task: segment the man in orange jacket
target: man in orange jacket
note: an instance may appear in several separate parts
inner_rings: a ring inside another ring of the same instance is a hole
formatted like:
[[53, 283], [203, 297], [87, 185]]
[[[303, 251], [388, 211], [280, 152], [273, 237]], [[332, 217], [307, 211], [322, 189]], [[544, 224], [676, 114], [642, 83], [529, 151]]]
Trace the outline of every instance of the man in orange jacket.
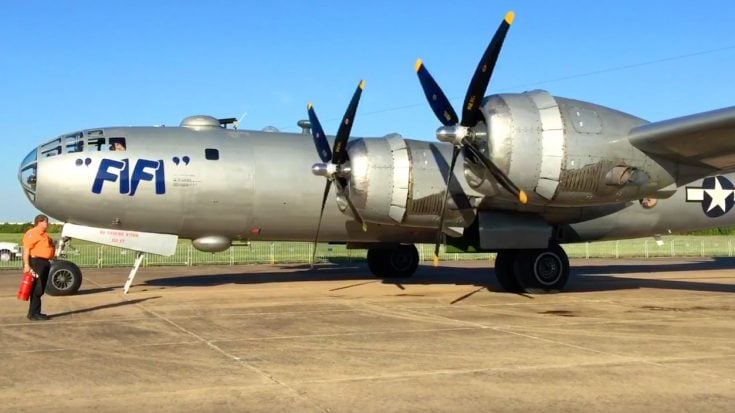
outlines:
[[31, 292], [29, 308], [27, 319], [38, 321], [50, 319], [47, 315], [41, 313], [41, 297], [44, 293], [48, 279], [50, 267], [50, 260], [54, 258], [55, 254], [55, 249], [53, 241], [46, 232], [48, 225], [48, 217], [42, 214], [35, 217], [34, 222], [34, 227], [27, 231], [23, 238], [23, 253], [24, 273], [33, 270], [38, 276], [34, 284], [33, 291]]

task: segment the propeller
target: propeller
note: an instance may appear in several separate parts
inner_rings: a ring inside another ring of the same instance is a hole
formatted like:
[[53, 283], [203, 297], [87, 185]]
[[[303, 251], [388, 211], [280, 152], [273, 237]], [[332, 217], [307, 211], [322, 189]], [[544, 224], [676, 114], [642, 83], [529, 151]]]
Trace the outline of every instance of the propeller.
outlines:
[[489, 159], [476, 145], [474, 141], [475, 133], [472, 128], [481, 121], [483, 116], [478, 108], [486, 91], [506, 35], [514, 19], [514, 12], [508, 11], [480, 60], [468, 87], [462, 109], [462, 116], [460, 120], [448, 99], [423, 63], [421, 59], [416, 60], [415, 69], [423, 90], [432, 110], [443, 126], [437, 129], [437, 137], [440, 141], [452, 143], [454, 147], [451, 161], [446, 181], [447, 187], [441, 213], [439, 226], [434, 253], [434, 264], [438, 264], [438, 254], [442, 236], [442, 232], [447, 201], [454, 168], [460, 150], [464, 149], [480, 162], [491, 174], [502, 187], [517, 198], [519, 203], [526, 204], [528, 199], [526, 193], [511, 181], [508, 176]]
[[313, 266], [316, 253], [323, 214], [332, 183], [336, 186], [338, 192], [346, 201], [355, 219], [362, 227], [363, 232], [367, 230], [367, 226], [352, 202], [346, 189], [350, 168], [344, 166], [348, 159], [347, 146], [354, 119], [365, 81], [361, 80], [354, 93], [341, 122], [332, 149], [330, 146], [311, 102], [307, 107], [309, 119], [311, 123], [311, 132], [317, 152], [322, 162], [312, 165], [312, 172], [318, 176], [322, 176], [327, 179], [322, 200], [318, 224], [314, 242], [312, 261]]

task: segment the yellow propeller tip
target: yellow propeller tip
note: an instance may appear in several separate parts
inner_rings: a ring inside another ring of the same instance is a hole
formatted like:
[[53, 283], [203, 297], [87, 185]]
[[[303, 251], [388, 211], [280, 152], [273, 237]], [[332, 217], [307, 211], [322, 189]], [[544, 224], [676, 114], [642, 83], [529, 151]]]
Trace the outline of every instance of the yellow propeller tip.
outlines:
[[505, 16], [505, 20], [509, 25], [512, 24], [514, 19], [515, 15], [513, 11], [509, 11]]
[[365, 223], [363, 223], [362, 228], [363, 232], [367, 232], [367, 224]]
[[359, 84], [359, 88], [362, 89], [364, 89], [365, 81], [363, 80], [361, 80]]
[[312, 102], [308, 102], [307, 106], [307, 110], [311, 110], [312, 106], [313, 108]]
[[527, 204], [528, 200], [528, 198], [526, 194], [523, 190], [520, 190], [518, 196], [519, 202], [524, 205]]
[[435, 255], [434, 257], [433, 255], [433, 265], [434, 267], [438, 267], [439, 259], [439, 257]]
[[415, 65], [415, 71], [418, 72], [422, 65], [423, 64], [422, 59], [420, 59], [420, 58], [416, 60]]

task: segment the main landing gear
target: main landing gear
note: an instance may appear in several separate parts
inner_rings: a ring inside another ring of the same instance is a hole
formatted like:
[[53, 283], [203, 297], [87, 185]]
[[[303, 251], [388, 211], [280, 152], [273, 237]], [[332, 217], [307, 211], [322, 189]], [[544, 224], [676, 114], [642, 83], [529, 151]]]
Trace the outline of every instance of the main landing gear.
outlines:
[[557, 244], [551, 244], [547, 249], [519, 250], [503, 250], [498, 252], [495, 263], [495, 270], [498, 282], [505, 291], [517, 293], [536, 293], [559, 292], [564, 288], [569, 278], [569, 260], [563, 249]]
[[419, 263], [419, 255], [415, 245], [395, 245], [393, 246], [385, 246], [370, 248], [367, 255], [368, 266], [373, 275], [383, 278], [394, 278], [409, 277], [415, 273]]

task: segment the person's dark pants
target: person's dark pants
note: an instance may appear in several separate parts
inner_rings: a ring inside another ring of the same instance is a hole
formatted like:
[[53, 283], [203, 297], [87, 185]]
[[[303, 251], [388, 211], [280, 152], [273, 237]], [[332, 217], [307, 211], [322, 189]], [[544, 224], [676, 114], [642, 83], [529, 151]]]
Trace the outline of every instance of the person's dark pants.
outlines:
[[34, 287], [30, 296], [29, 310], [28, 315], [31, 316], [41, 314], [41, 296], [44, 294], [48, 279], [50, 267], [50, 261], [45, 259], [32, 257], [30, 260], [30, 265], [32, 269], [38, 276], [34, 283]]

